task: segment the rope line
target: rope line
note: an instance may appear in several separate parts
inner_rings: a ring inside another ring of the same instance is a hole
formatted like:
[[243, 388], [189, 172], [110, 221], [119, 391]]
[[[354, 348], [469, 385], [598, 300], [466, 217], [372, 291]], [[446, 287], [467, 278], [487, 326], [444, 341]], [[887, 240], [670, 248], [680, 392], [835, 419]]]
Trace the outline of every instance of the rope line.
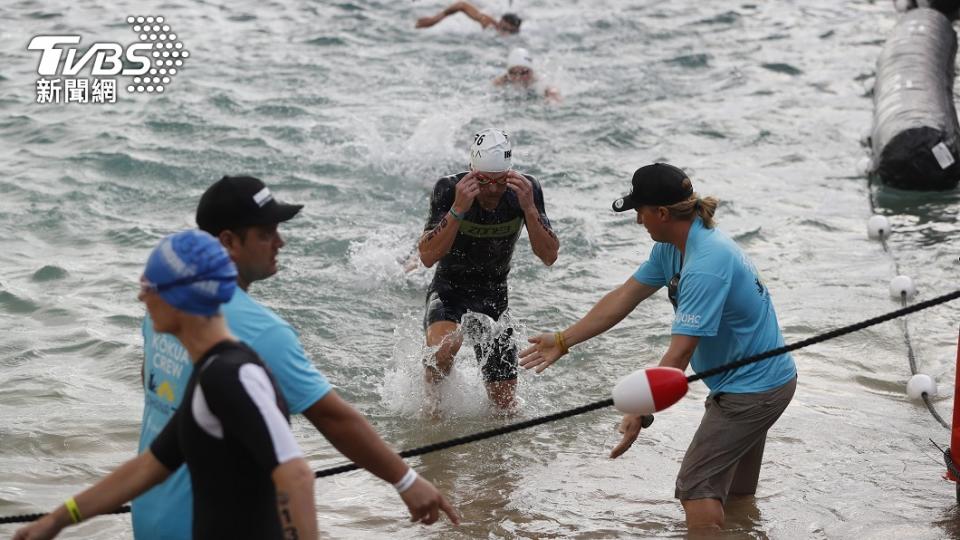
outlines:
[[[858, 331], [891, 320], [960, 298], [960, 289], [950, 293], [908, 306], [892, 312], [820, 334], [793, 344], [774, 349], [686, 377], [688, 382], [692, 382], [769, 358]], [[609, 398], [571, 409], [444, 441], [402, 451], [398, 454], [404, 459], [494, 437], [597, 410], [613, 405], [613, 400]], [[316, 478], [331, 476], [360, 469], [358, 465], [350, 463], [314, 472]], [[46, 514], [37, 513], [5, 517], [0, 517], [0, 524], [35, 521]], [[124, 506], [107, 514], [122, 514], [130, 511], [130, 506]]]
[[[907, 319], [903, 318], [901, 323], [904, 341], [907, 349], [907, 358], [912, 376], [917, 375], [918, 371], [916, 357], [912, 343]], [[942, 426], [949, 430], [951, 429], [951, 425], [944, 420], [935, 408], [927, 393], [923, 392], [921, 395], [922, 400], [930, 413]], [[895, 273], [901, 275], [899, 264], [889, 247], [887, 240], [887, 235], [881, 230], [879, 237], [882, 246], [884, 250], [890, 257], [893, 262]], [[905, 307], [908, 303], [906, 292], [901, 292], [901, 305]]]
[[[475, 433], [444, 441], [402, 451], [398, 454], [404, 458], [417, 456], [494, 437], [582, 414], [614, 405], [610, 398], [560, 412]], [[359, 469], [358, 465], [352, 463], [318, 471], [314, 474], [318, 478], [334, 475]]]
[[942, 452], [944, 458], [945, 464], [948, 469], [956, 478], [960, 478], [960, 473], [954, 463], [952, 458], [951, 451], [949, 447], [944, 448], [939, 446], [933, 439], [928, 439], [938, 450]]
[[[904, 335], [904, 340], [906, 344], [909, 364], [912, 375], [917, 375], [918, 371], [915, 355], [909, 333], [908, 320], [904, 317], [901, 321]], [[922, 400], [933, 417], [947, 430], [951, 430], [951, 425], [944, 420], [935, 408], [927, 392], [923, 392], [921, 395]], [[906, 293], [901, 293], [901, 305], [906, 306], [907, 302]]]
[[917, 303], [883, 315], [833, 330], [824, 333], [798, 342], [755, 355], [692, 375], [686, 378], [690, 382], [695, 381], [766, 359], [848, 334], [894, 319], [960, 298], [960, 290], [952, 292], [932, 299]]

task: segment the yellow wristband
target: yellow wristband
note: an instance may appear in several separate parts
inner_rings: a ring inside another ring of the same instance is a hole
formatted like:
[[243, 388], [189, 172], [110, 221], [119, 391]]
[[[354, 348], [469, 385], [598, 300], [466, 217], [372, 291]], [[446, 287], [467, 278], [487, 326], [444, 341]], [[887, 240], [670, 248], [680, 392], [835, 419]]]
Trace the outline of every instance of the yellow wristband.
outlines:
[[568, 354], [569, 350], [566, 344], [564, 336], [562, 331], [554, 333], [555, 340], [560, 348], [562, 354]]
[[71, 497], [64, 502], [64, 506], [65, 506], [69, 514], [71, 519], [74, 524], [78, 523], [82, 521], [82, 517], [80, 513], [75, 499]]

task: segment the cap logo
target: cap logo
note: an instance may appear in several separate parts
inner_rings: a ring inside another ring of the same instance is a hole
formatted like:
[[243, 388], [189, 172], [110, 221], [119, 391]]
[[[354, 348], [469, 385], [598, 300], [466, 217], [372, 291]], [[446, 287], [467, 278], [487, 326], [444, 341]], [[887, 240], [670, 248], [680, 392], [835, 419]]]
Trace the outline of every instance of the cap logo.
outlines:
[[255, 202], [259, 207], [262, 207], [274, 199], [268, 187], [265, 187], [252, 196]]
[[193, 271], [181, 258], [174, 249], [172, 243], [168, 238], [158, 246], [159, 254], [163, 260], [168, 266], [173, 273], [177, 276], [183, 276]]
[[207, 280], [203, 281], [198, 281], [189, 285], [211, 296], [216, 295], [221, 284], [221, 281], [211, 280]]
[[507, 150], [505, 151], [504, 152], [504, 158], [506, 159], [510, 159], [512, 154], [512, 150]]
[[617, 200], [616, 200], [614, 204], [615, 208], [619, 209], [623, 208], [624, 204], [624, 200], [625, 199], [621, 198]]

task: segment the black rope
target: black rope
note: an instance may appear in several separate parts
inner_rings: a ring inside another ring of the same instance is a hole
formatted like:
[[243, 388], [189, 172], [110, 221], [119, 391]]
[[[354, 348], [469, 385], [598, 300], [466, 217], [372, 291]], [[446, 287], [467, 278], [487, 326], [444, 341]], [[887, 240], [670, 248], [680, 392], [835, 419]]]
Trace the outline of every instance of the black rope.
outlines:
[[[32, 514], [26, 514], [4, 517], [0, 517], [0, 524], [22, 523], [35, 521], [46, 515], [46, 513], [34, 513]], [[112, 514], [122, 514], [130, 512], [130, 505], [125, 505], [119, 509], [101, 514], [99, 515]]]
[[[687, 381], [691, 382], [731, 370], [772, 357], [861, 330], [896, 318], [960, 298], [960, 289], [953, 292], [851, 325], [830, 331], [799, 342], [749, 357], [686, 377]], [[494, 437], [608, 407], [614, 404], [610, 398], [560, 412], [440, 442], [402, 451], [398, 454], [403, 458], [416, 456]], [[321, 478], [360, 469], [358, 465], [351, 463], [317, 471], [314, 477]], [[27, 514], [18, 516], [0, 517], [0, 524], [33, 521], [46, 514]], [[108, 513], [117, 514], [130, 512], [129, 505]]]
[[945, 464], [949, 471], [953, 474], [955, 478], [960, 479], [960, 470], [958, 470], [952, 458], [951, 452], [949, 447], [943, 448], [939, 446], [936, 442], [931, 439], [928, 439], [937, 449], [943, 453], [944, 460]]
[[689, 382], [698, 380], [731, 370], [769, 358], [858, 331], [908, 314], [916, 312], [947, 302], [960, 298], [960, 289], [953, 292], [925, 301], [914, 304], [892, 312], [857, 323], [836, 329], [801, 341], [752, 356], [687, 377]]
[[[908, 322], [906, 318], [902, 318], [902, 323], [904, 338], [907, 347], [908, 359], [912, 376], [918, 374], [917, 364], [909, 333]], [[935, 409], [927, 392], [923, 392], [921, 395], [922, 400], [933, 417], [944, 427], [950, 431], [951, 425], [946, 422]], [[906, 292], [901, 292], [901, 305], [907, 306], [907, 297]]]
[[[907, 349], [907, 356], [910, 369], [912, 376], [917, 375], [918, 371], [916, 357], [912, 344], [907, 318], [902, 318], [901, 323], [904, 341]], [[952, 428], [941, 416], [936, 410], [927, 393], [923, 392], [921, 395], [922, 400], [930, 413], [942, 426], [949, 430]], [[894, 264], [895, 274], [900, 275], [900, 270], [898, 262], [889, 247], [886, 240], [887, 236], [886, 231], [880, 230], [879, 236], [883, 249], [891, 258]], [[901, 291], [901, 305], [905, 308], [908, 304], [907, 295], [905, 291]]]
[[[398, 454], [403, 458], [413, 457], [502, 435], [593, 411], [613, 405], [613, 399], [607, 399], [575, 408], [544, 416], [440, 442], [402, 451]], [[356, 463], [350, 463], [321, 470], [315, 472], [315, 477], [320, 478], [344, 473], [360, 469]], [[0, 524], [30, 522], [43, 517], [45, 513], [38, 513], [4, 517], [0, 517]], [[130, 512], [130, 506], [123, 506], [109, 514], [121, 514]], [[644, 427], [648, 427], [649, 423], [645, 420]]]
[[935, 409], [927, 393], [923, 392], [921, 395], [921, 397], [928, 409], [937, 421], [944, 427], [949, 430], [951, 430], [951, 425], [946, 422]]
[[[544, 416], [452, 439], [402, 451], [398, 454], [404, 458], [416, 456], [494, 437], [574, 416], [613, 405], [613, 399], [607, 399], [575, 408]], [[314, 474], [318, 478], [334, 475], [359, 469], [358, 465], [352, 463], [318, 471]]]
[[[916, 358], [910, 337], [907, 318], [901, 319], [905, 344], [907, 348], [907, 353], [910, 370], [912, 375], [916, 375], [918, 372]], [[906, 291], [901, 291], [901, 306], [906, 307], [908, 304]]]

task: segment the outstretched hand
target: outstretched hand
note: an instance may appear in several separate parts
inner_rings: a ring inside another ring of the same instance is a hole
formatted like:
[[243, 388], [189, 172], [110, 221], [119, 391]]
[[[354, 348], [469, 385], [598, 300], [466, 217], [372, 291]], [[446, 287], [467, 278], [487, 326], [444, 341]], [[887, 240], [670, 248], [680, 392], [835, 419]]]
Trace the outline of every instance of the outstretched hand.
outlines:
[[538, 373], [542, 372], [565, 354], [556, 340], [555, 334], [544, 333], [530, 338], [527, 341], [533, 344], [519, 353], [519, 362], [522, 367], [526, 369], [534, 369]]
[[63, 528], [56, 521], [51, 513], [17, 530], [13, 536], [13, 540], [46, 540], [56, 537]]
[[620, 442], [611, 450], [610, 458], [614, 459], [625, 453], [632, 445], [636, 440], [642, 428], [647, 427], [653, 422], [653, 416], [633, 415], [628, 414], [624, 415], [618, 430], [623, 436]]
[[415, 28], [425, 28], [430, 27], [436, 24], [444, 18], [442, 13], [439, 15], [431, 16], [427, 16], [418, 18], [415, 24]]
[[441, 511], [446, 514], [454, 525], [459, 525], [460, 521], [458, 513], [433, 484], [419, 476], [412, 486], [400, 495], [411, 515], [411, 522], [420, 522], [427, 525], [433, 524], [439, 519]]

